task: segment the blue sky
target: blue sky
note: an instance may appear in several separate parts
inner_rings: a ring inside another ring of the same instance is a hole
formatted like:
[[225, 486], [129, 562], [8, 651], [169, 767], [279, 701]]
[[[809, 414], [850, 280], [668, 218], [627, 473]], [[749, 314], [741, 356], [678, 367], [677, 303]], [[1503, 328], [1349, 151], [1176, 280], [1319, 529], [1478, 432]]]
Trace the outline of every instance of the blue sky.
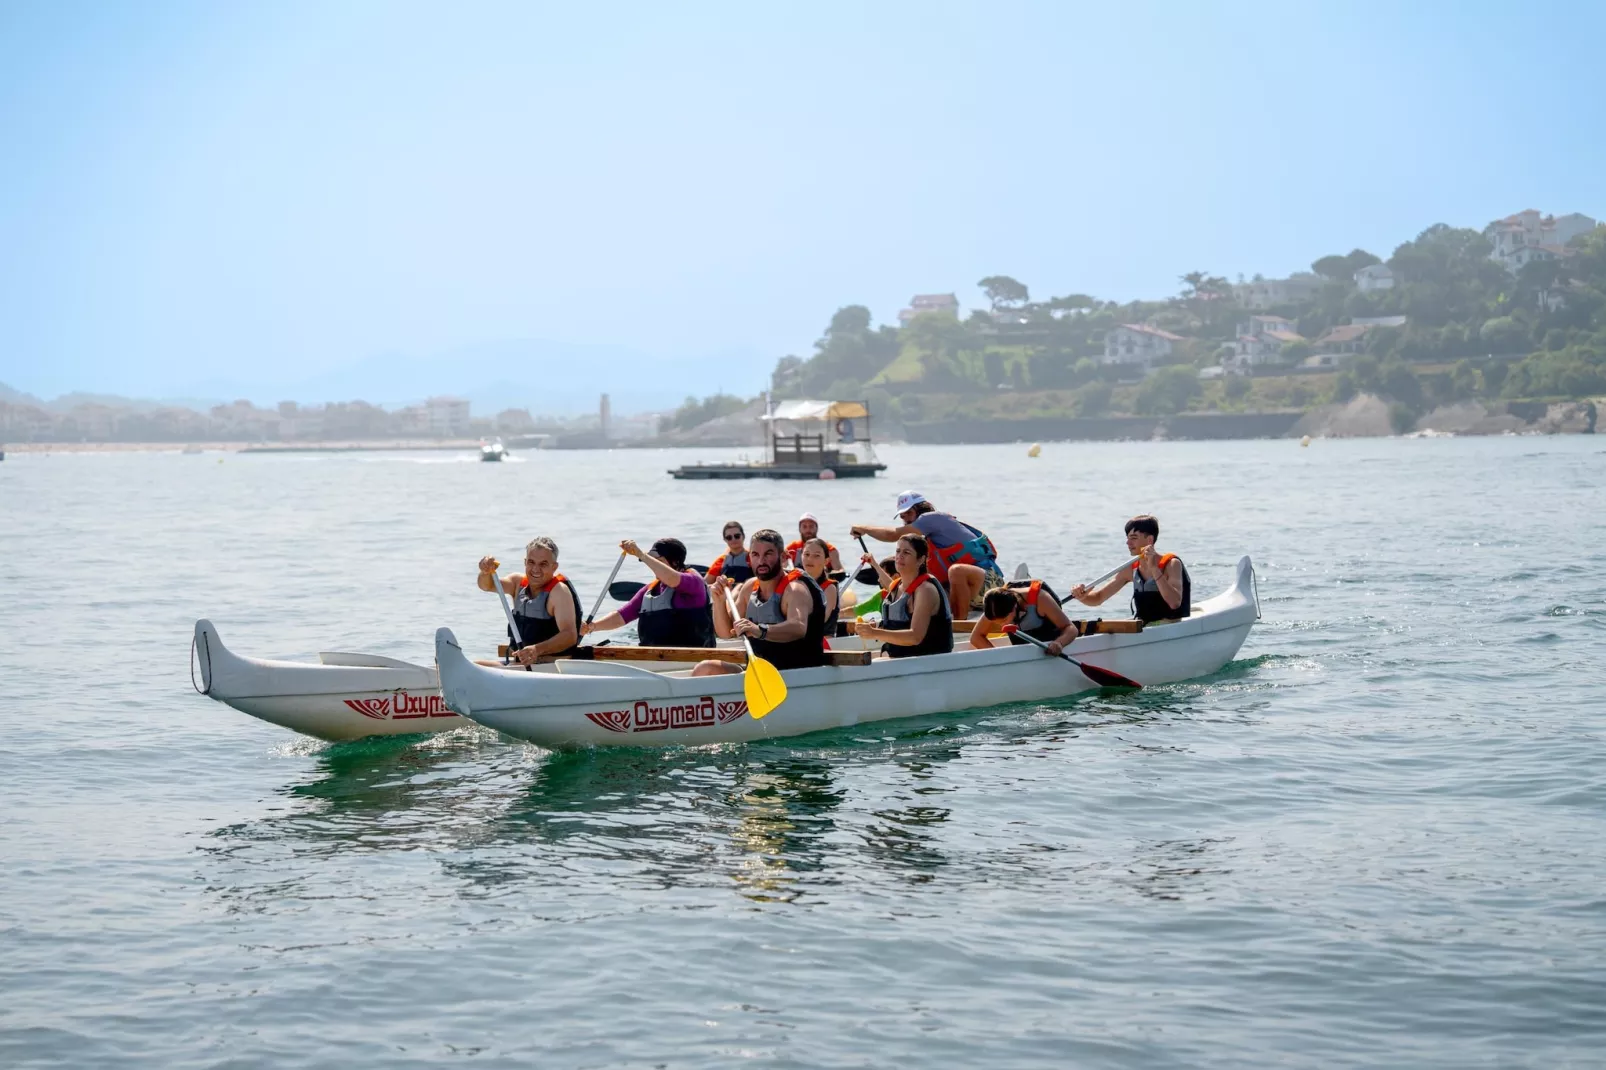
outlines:
[[145, 395], [239, 392], [267, 400], [374, 374], [396, 353], [422, 361], [528, 340], [531, 356], [494, 372], [536, 394], [634, 385], [669, 402], [716, 388], [756, 391], [779, 355], [805, 354], [836, 307], [861, 302], [889, 320], [912, 293], [955, 290], [971, 306], [982, 275], [1010, 273], [1040, 295], [1165, 296], [1183, 271], [1280, 274], [1359, 245], [1383, 255], [1434, 221], [1474, 226], [1525, 207], [1606, 215], [1606, 4], [1221, 4], [538, 5], [534, 4], [74, 2], [0, 5], [0, 382], [45, 395], [81, 388]]

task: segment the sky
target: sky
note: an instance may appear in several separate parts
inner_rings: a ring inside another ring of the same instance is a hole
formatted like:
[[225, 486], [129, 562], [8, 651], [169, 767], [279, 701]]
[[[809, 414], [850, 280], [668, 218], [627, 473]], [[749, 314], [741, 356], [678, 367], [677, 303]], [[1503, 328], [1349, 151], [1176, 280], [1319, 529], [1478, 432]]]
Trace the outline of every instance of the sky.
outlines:
[[1358, 246], [1383, 255], [1435, 222], [1474, 227], [1526, 207], [1606, 217], [1606, 4], [1339, 3], [605, 4], [65, 0], [0, 7], [0, 382], [46, 397], [74, 390], [153, 396], [406, 400], [408, 392], [505, 382], [538, 410], [557, 411], [608, 388], [646, 408], [716, 391], [756, 392], [779, 356], [808, 353], [836, 308], [861, 303], [889, 322], [912, 294], [956, 291], [966, 308], [984, 304], [975, 281], [1000, 272], [1027, 282], [1035, 298], [1079, 292], [1114, 300], [1174, 294], [1185, 271], [1279, 275]]

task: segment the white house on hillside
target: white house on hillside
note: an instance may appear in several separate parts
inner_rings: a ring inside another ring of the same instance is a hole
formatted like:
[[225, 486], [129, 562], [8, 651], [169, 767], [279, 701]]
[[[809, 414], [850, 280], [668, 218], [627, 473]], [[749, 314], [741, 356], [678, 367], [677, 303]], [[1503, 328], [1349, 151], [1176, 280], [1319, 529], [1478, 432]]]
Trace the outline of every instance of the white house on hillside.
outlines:
[[938, 313], [958, 316], [959, 304], [955, 293], [918, 295], [912, 297], [908, 308], [901, 310], [898, 315], [900, 325], [906, 325], [919, 315], [930, 313]]
[[1395, 282], [1394, 274], [1388, 266], [1383, 264], [1375, 264], [1358, 270], [1354, 275], [1354, 280], [1358, 290], [1362, 292], [1369, 292], [1392, 289]]
[[1262, 279], [1234, 285], [1234, 294], [1240, 305], [1248, 309], [1258, 311], [1280, 306], [1298, 303], [1314, 299], [1327, 282], [1321, 277], [1308, 272], [1299, 272], [1285, 279]]
[[1596, 220], [1580, 213], [1571, 213], [1559, 217], [1543, 215], [1536, 210], [1528, 209], [1489, 224], [1483, 233], [1493, 247], [1491, 257], [1515, 274], [1525, 264], [1539, 260], [1556, 259], [1567, 254], [1566, 245], [1572, 238], [1588, 233], [1600, 225]]
[[1277, 316], [1256, 315], [1240, 326], [1235, 344], [1235, 354], [1230, 359], [1230, 366], [1241, 372], [1254, 366], [1281, 363], [1283, 346], [1291, 342], [1305, 340], [1297, 332], [1293, 321]]
[[1339, 354], [1352, 355], [1364, 352], [1366, 345], [1366, 337], [1375, 327], [1365, 324], [1350, 324], [1331, 328], [1312, 343], [1319, 354]]
[[1124, 324], [1105, 332], [1105, 350], [1102, 360], [1103, 364], [1129, 364], [1140, 365], [1146, 368], [1172, 353], [1176, 344], [1185, 340], [1180, 336], [1148, 325]]

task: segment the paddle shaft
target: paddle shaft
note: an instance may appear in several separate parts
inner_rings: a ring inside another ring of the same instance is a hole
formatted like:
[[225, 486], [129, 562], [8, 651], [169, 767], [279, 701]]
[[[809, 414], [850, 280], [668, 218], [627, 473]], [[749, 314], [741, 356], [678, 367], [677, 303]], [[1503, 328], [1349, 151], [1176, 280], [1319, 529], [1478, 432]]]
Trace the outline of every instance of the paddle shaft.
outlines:
[[509, 625], [510, 631], [516, 644], [523, 646], [522, 637], [513, 614], [509, 601], [500, 581], [498, 573], [494, 569], [492, 573], [493, 587], [498, 595]]
[[[1135, 566], [1138, 562], [1138, 557], [1133, 559], [1107, 572], [1090, 583], [1082, 585], [1090, 590], [1095, 588], [1121, 571]], [[1062, 605], [1072, 600], [1073, 596], [1069, 594], [1059, 600]]]
[[[854, 573], [854, 578], [857, 582], [879, 586], [879, 577], [874, 565], [865, 565]], [[868, 556], [872, 556], [862, 535], [856, 537], [863, 553]], [[869, 573], [870, 579], [865, 578], [865, 572]]]
[[615, 579], [626, 557], [625, 553], [621, 552], [611, 573], [601, 591], [590, 612], [585, 619], [584, 623], [589, 624], [593, 621], [602, 603], [604, 596]]
[[[1061, 651], [1056, 656], [1076, 666], [1088, 679], [1101, 686], [1119, 686], [1137, 689], [1141, 687], [1137, 682], [1112, 671], [1094, 666], [1088, 666]], [[1020, 637], [1049, 653], [1048, 644], [1041, 640], [1019, 629], [1014, 625], [1008, 625], [1005, 630], [1008, 635]]]
[[[759, 721], [785, 702], [787, 697], [787, 686], [774, 665], [756, 655], [750, 637], [742, 635], [747, 661], [744, 672], [743, 691], [748, 707], [749, 715]], [[731, 614], [733, 630], [738, 617], [735, 590], [726, 590], [727, 606]]]

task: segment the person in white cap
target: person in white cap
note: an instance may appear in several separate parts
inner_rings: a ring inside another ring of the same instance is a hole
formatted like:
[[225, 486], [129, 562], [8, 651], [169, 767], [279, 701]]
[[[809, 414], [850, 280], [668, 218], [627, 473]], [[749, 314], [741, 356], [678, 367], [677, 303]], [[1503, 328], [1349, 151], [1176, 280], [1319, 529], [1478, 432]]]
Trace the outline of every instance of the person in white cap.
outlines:
[[[798, 522], [799, 538], [789, 543], [785, 548], [784, 559], [791, 567], [801, 567], [801, 551], [807, 542], [818, 537], [819, 525], [817, 517], [812, 513], [804, 512]], [[843, 568], [839, 552], [835, 546], [827, 542], [828, 554], [827, 569], [834, 572], [841, 572]]]
[[854, 525], [850, 532], [855, 536], [863, 535], [884, 542], [894, 542], [905, 534], [917, 534], [927, 539], [930, 549], [929, 566], [931, 574], [948, 588], [949, 600], [955, 619], [967, 620], [971, 608], [979, 609], [986, 589], [1005, 582], [996, 560], [996, 550], [987, 534], [949, 514], [939, 512], [920, 492], [910, 490], [898, 495], [896, 511], [901, 527]]

